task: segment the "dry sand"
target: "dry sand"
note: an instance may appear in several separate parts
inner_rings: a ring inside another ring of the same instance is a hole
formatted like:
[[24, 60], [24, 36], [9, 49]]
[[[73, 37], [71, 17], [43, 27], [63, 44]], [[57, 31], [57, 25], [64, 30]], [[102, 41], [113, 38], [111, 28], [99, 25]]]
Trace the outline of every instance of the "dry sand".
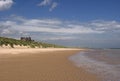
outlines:
[[78, 49], [54, 49], [50, 48], [48, 49], [0, 49], [0, 81], [98, 81], [98, 79], [96, 75], [86, 72], [84, 68], [78, 68], [73, 65], [68, 59], [69, 56], [78, 52], [80, 52], [80, 50]]

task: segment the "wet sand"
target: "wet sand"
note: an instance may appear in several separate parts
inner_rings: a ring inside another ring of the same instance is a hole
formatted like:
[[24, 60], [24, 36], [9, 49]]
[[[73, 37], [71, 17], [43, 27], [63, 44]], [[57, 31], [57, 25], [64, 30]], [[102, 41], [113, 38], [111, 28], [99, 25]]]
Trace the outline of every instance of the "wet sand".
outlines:
[[[0, 81], [99, 81], [98, 77], [96, 75], [86, 72], [84, 68], [79, 68], [75, 67], [73, 63], [71, 63], [68, 59], [68, 57], [76, 53], [80, 52], [80, 50], [70, 49], [59, 49], [61, 50], [55, 49], [57, 50], [52, 49], [41, 51], [38, 48], [36, 53], [36, 50], [32, 50], [32, 52], [31, 53], [30, 49], [26, 49], [28, 51], [24, 52], [23, 51], [24, 49], [22, 49], [22, 52], [20, 50], [18, 55], [18, 53], [16, 53], [18, 49], [15, 52], [13, 48], [13, 51], [9, 50], [4, 49], [4, 51], [2, 51], [0, 48]], [[5, 50], [7, 51], [5, 52], [4, 52]], [[51, 50], [53, 51], [50, 51]]]

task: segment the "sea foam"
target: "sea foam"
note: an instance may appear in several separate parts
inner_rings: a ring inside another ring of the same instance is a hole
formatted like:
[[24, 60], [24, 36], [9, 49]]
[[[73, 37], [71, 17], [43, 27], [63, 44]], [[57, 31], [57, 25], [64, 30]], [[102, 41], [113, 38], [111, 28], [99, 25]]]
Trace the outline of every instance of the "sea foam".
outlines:
[[[102, 77], [102, 81], [120, 81], [120, 64], [115, 64], [117, 65], [113, 64], [115, 65], [109, 64], [107, 62], [100, 60], [96, 60], [96, 58], [92, 58], [88, 56], [90, 55], [87, 55], [92, 52], [90, 51], [87, 52], [81, 52], [72, 56], [69, 57], [69, 61], [70, 59], [73, 63], [74, 61], [74, 64], [78, 67], [82, 67], [86, 69], [87, 71], [97, 74], [101, 79]], [[92, 51], [93, 53], [93, 50]]]

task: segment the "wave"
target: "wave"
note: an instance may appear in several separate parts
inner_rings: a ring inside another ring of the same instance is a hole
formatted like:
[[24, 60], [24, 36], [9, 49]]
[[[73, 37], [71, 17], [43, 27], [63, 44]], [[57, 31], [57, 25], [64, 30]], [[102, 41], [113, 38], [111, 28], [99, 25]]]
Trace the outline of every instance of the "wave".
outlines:
[[109, 64], [103, 61], [97, 60], [93, 59], [95, 58], [91, 58], [88, 56], [86, 55], [90, 53], [88, 52], [81, 52], [77, 54], [69, 57], [69, 61], [70, 59], [73, 63], [74, 61], [74, 64], [78, 67], [82, 67], [86, 69], [87, 71], [97, 74], [101, 79], [102, 77], [102, 81], [120, 81], [120, 65], [115, 65]]

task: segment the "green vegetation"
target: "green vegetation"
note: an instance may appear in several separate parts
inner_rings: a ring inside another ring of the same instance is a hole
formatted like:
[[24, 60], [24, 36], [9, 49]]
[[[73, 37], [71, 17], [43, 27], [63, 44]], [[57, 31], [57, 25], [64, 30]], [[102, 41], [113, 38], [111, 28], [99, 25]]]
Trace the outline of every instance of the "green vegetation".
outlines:
[[24, 41], [10, 38], [0, 37], [0, 46], [4, 46], [2, 45], [8, 46], [8, 45], [12, 47], [13, 49], [14, 47], [14, 45], [27, 46], [33, 48], [37, 47], [38, 48], [50, 48], [48, 47], [57, 48], [65, 48], [62, 46], [51, 44], [41, 42], [29, 41]]

